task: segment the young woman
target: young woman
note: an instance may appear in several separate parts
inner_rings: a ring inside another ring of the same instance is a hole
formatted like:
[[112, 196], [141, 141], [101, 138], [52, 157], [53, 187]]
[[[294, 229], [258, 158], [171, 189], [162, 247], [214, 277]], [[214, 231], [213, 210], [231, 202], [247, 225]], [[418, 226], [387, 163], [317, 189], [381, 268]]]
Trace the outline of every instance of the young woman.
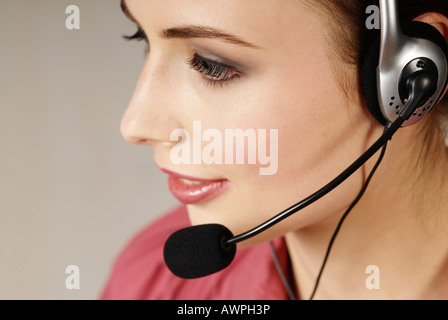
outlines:
[[[128, 38], [148, 41], [147, 58], [134, 95], [122, 120], [121, 131], [128, 142], [154, 148], [156, 164], [169, 175], [170, 190], [184, 205], [146, 228], [131, 241], [119, 257], [101, 298], [108, 299], [286, 299], [289, 286], [296, 299], [308, 299], [313, 289], [330, 239], [341, 217], [356, 197], [378, 158], [374, 157], [340, 186], [318, 201], [257, 236], [239, 245], [235, 261], [225, 270], [204, 278], [185, 280], [172, 275], [163, 262], [163, 245], [172, 232], [189, 225], [215, 223], [226, 225], [235, 235], [250, 229], [311, 194], [335, 177], [363, 153], [385, 130], [367, 111], [360, 87], [360, 64], [377, 31], [366, 28], [366, 9], [373, 1], [347, 0], [229, 0], [225, 1], [209, 0], [122, 0], [124, 13], [138, 26], [138, 32]], [[334, 244], [314, 299], [448, 299], [448, 160], [445, 122], [448, 106], [446, 96], [426, 118], [416, 125], [401, 128], [392, 139], [382, 162], [363, 197], [348, 216]], [[448, 40], [448, 6], [445, 0], [398, 0], [402, 22], [416, 20], [430, 24]], [[249, 130], [256, 135], [246, 142], [243, 162], [225, 152], [242, 150], [226, 148], [226, 130]], [[216, 139], [222, 137], [222, 162], [215, 151], [201, 153], [213, 139], [200, 135], [207, 130]], [[277, 256], [288, 282], [282, 282], [268, 243], [273, 239]], [[258, 152], [262, 141], [265, 153], [254, 153], [257, 161], [248, 161], [256, 140]], [[270, 174], [260, 174], [270, 150]], [[191, 144], [202, 139], [199, 151]], [[216, 161], [204, 159], [204, 153]], [[181, 140], [175, 133], [184, 132]]]

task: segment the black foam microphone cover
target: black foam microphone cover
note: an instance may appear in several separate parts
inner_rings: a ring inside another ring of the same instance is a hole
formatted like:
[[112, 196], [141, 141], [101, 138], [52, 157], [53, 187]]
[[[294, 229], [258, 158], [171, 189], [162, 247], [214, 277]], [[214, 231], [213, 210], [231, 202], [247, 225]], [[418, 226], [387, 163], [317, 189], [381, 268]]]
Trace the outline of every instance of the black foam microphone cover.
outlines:
[[217, 224], [206, 224], [184, 228], [172, 234], [165, 243], [164, 250], [164, 258], [167, 266], [173, 274], [181, 278], [188, 279], [192, 279], [206, 276], [219, 271], [227, 267], [233, 260], [236, 253], [236, 244], [226, 245], [225, 241], [233, 237], [232, 232], [224, 226]]

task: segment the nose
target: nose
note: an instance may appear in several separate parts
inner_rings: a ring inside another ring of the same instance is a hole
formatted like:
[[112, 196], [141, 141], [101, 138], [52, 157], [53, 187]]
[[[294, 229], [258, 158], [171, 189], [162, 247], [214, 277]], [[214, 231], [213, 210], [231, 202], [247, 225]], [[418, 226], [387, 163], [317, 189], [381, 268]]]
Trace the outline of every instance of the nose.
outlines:
[[120, 126], [121, 133], [125, 140], [133, 144], [155, 146], [159, 145], [164, 146], [173, 146], [176, 142], [170, 142], [170, 135], [173, 130], [181, 127], [174, 110], [176, 91], [170, 83], [167, 73], [163, 70], [154, 66], [150, 66], [150, 62], [148, 58], [139, 79], [135, 91], [126, 111], [123, 116]]

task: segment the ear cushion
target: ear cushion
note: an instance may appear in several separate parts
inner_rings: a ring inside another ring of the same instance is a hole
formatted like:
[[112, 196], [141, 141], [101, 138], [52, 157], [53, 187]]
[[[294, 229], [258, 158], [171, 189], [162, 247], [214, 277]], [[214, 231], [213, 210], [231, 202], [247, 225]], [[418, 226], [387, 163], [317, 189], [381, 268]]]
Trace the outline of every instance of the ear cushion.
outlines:
[[380, 37], [377, 37], [370, 47], [363, 59], [361, 71], [362, 91], [365, 103], [368, 109], [371, 114], [378, 122], [384, 126], [386, 125], [387, 121], [384, 117], [381, 111], [378, 98], [377, 73], [377, 68], [379, 63], [380, 49]]
[[[363, 95], [367, 108], [376, 120], [383, 125], [386, 125], [387, 121], [384, 117], [381, 111], [378, 99], [377, 86], [377, 69], [379, 62], [381, 40], [379, 36], [372, 44], [363, 59], [361, 70], [361, 82]], [[409, 37], [426, 39], [432, 41], [440, 47], [444, 53], [448, 62], [448, 46], [447, 42], [440, 32], [435, 28], [428, 24], [417, 21], [414, 21], [402, 24], [403, 33]], [[445, 88], [448, 84], [448, 79], [445, 85]]]

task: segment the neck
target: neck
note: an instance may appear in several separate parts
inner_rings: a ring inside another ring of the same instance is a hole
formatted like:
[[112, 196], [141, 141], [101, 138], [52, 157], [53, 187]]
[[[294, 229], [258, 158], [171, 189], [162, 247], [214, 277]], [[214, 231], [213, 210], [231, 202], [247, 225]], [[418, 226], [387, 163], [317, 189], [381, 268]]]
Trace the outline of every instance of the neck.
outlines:
[[[409, 146], [413, 136], [413, 130], [398, 133], [389, 145], [383, 162], [362, 199], [352, 211], [345, 221], [334, 244], [314, 299], [448, 299], [448, 276], [448, 214], [448, 192], [442, 186], [448, 179], [448, 168], [445, 149], [435, 150], [438, 158], [430, 160], [429, 166], [427, 161], [410, 166], [410, 159], [416, 159], [415, 151], [401, 146]], [[343, 213], [341, 213], [316, 225], [295, 231], [286, 236], [298, 296], [303, 299], [309, 298], [322, 263], [330, 239]], [[363, 169], [368, 170], [369, 163]]]

